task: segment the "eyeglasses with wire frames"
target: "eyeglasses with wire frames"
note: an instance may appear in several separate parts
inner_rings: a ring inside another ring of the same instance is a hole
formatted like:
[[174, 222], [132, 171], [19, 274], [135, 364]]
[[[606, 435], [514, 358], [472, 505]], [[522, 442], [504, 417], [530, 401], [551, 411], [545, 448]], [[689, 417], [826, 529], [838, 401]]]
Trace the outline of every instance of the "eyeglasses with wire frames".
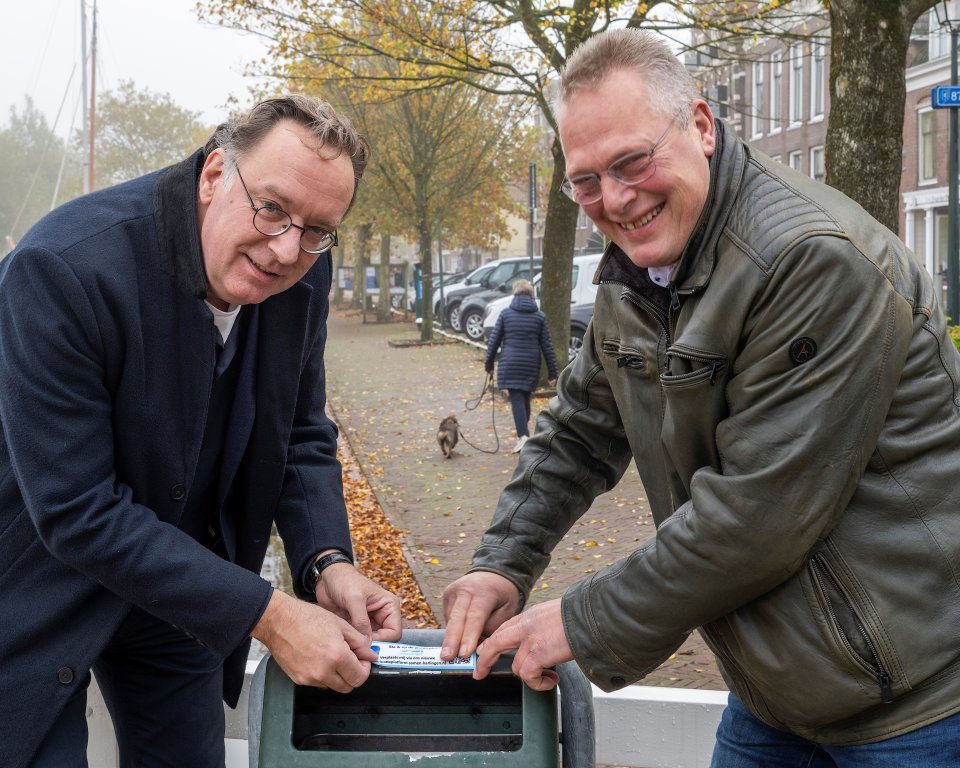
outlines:
[[271, 237], [281, 235], [292, 227], [301, 231], [299, 243], [301, 250], [311, 254], [319, 254], [339, 244], [338, 237], [336, 231], [331, 232], [320, 227], [300, 226], [293, 223], [289, 214], [274, 203], [267, 203], [257, 206], [250, 194], [240, 172], [239, 166], [235, 165], [239, 179], [253, 211], [253, 227], [262, 234]]
[[572, 178], [566, 178], [561, 184], [560, 189], [570, 199], [582, 206], [598, 202], [602, 197], [602, 189], [601, 176], [605, 174], [627, 187], [637, 186], [650, 178], [656, 169], [654, 154], [680, 116], [679, 111], [673, 117], [663, 132], [649, 149], [632, 152], [619, 158], [610, 164], [607, 169], [599, 174], [595, 173], [582, 174]]

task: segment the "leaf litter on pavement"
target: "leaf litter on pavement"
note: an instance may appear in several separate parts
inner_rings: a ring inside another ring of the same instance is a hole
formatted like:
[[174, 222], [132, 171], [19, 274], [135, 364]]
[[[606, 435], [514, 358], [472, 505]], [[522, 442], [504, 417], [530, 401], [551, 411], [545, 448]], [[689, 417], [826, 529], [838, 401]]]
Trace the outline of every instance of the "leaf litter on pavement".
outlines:
[[438, 628], [439, 625], [423, 595], [403, 552], [401, 532], [393, 526], [387, 518], [345, 440], [338, 441], [338, 458], [341, 462], [344, 491], [357, 567], [367, 576], [401, 598], [401, 608], [404, 621], [418, 628]]

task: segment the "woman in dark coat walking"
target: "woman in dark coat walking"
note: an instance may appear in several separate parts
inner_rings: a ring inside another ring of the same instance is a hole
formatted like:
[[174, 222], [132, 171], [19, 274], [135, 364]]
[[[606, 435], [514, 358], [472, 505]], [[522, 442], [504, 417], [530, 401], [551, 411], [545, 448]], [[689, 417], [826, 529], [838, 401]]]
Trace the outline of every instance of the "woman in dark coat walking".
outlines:
[[498, 350], [500, 351], [497, 378], [499, 388], [508, 390], [518, 438], [512, 452], [518, 453], [529, 436], [530, 399], [539, 377], [541, 352], [547, 363], [549, 386], [555, 386], [557, 376], [557, 363], [546, 320], [533, 297], [533, 287], [528, 280], [517, 280], [513, 286], [513, 301], [501, 314], [489, 339], [485, 359], [485, 371], [492, 373]]

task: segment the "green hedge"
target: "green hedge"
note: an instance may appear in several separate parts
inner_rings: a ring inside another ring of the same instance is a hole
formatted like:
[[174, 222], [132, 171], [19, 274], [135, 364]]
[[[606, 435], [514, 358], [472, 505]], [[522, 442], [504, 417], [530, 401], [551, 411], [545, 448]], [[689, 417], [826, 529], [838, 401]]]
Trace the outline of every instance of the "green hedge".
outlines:
[[948, 326], [948, 332], [956, 347], [960, 350], [960, 326]]

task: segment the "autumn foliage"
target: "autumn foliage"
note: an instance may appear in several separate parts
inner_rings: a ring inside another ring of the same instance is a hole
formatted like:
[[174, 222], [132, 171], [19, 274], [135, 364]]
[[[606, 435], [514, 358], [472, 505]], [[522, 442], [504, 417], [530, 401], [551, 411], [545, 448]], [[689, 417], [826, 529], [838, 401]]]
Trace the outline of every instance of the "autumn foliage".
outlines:
[[355, 557], [359, 569], [367, 576], [401, 597], [401, 607], [405, 625], [420, 628], [439, 628], [438, 624], [417, 583], [404, 555], [401, 532], [393, 526], [387, 518], [345, 441], [341, 440], [338, 449], [338, 456], [343, 468], [343, 482]]

